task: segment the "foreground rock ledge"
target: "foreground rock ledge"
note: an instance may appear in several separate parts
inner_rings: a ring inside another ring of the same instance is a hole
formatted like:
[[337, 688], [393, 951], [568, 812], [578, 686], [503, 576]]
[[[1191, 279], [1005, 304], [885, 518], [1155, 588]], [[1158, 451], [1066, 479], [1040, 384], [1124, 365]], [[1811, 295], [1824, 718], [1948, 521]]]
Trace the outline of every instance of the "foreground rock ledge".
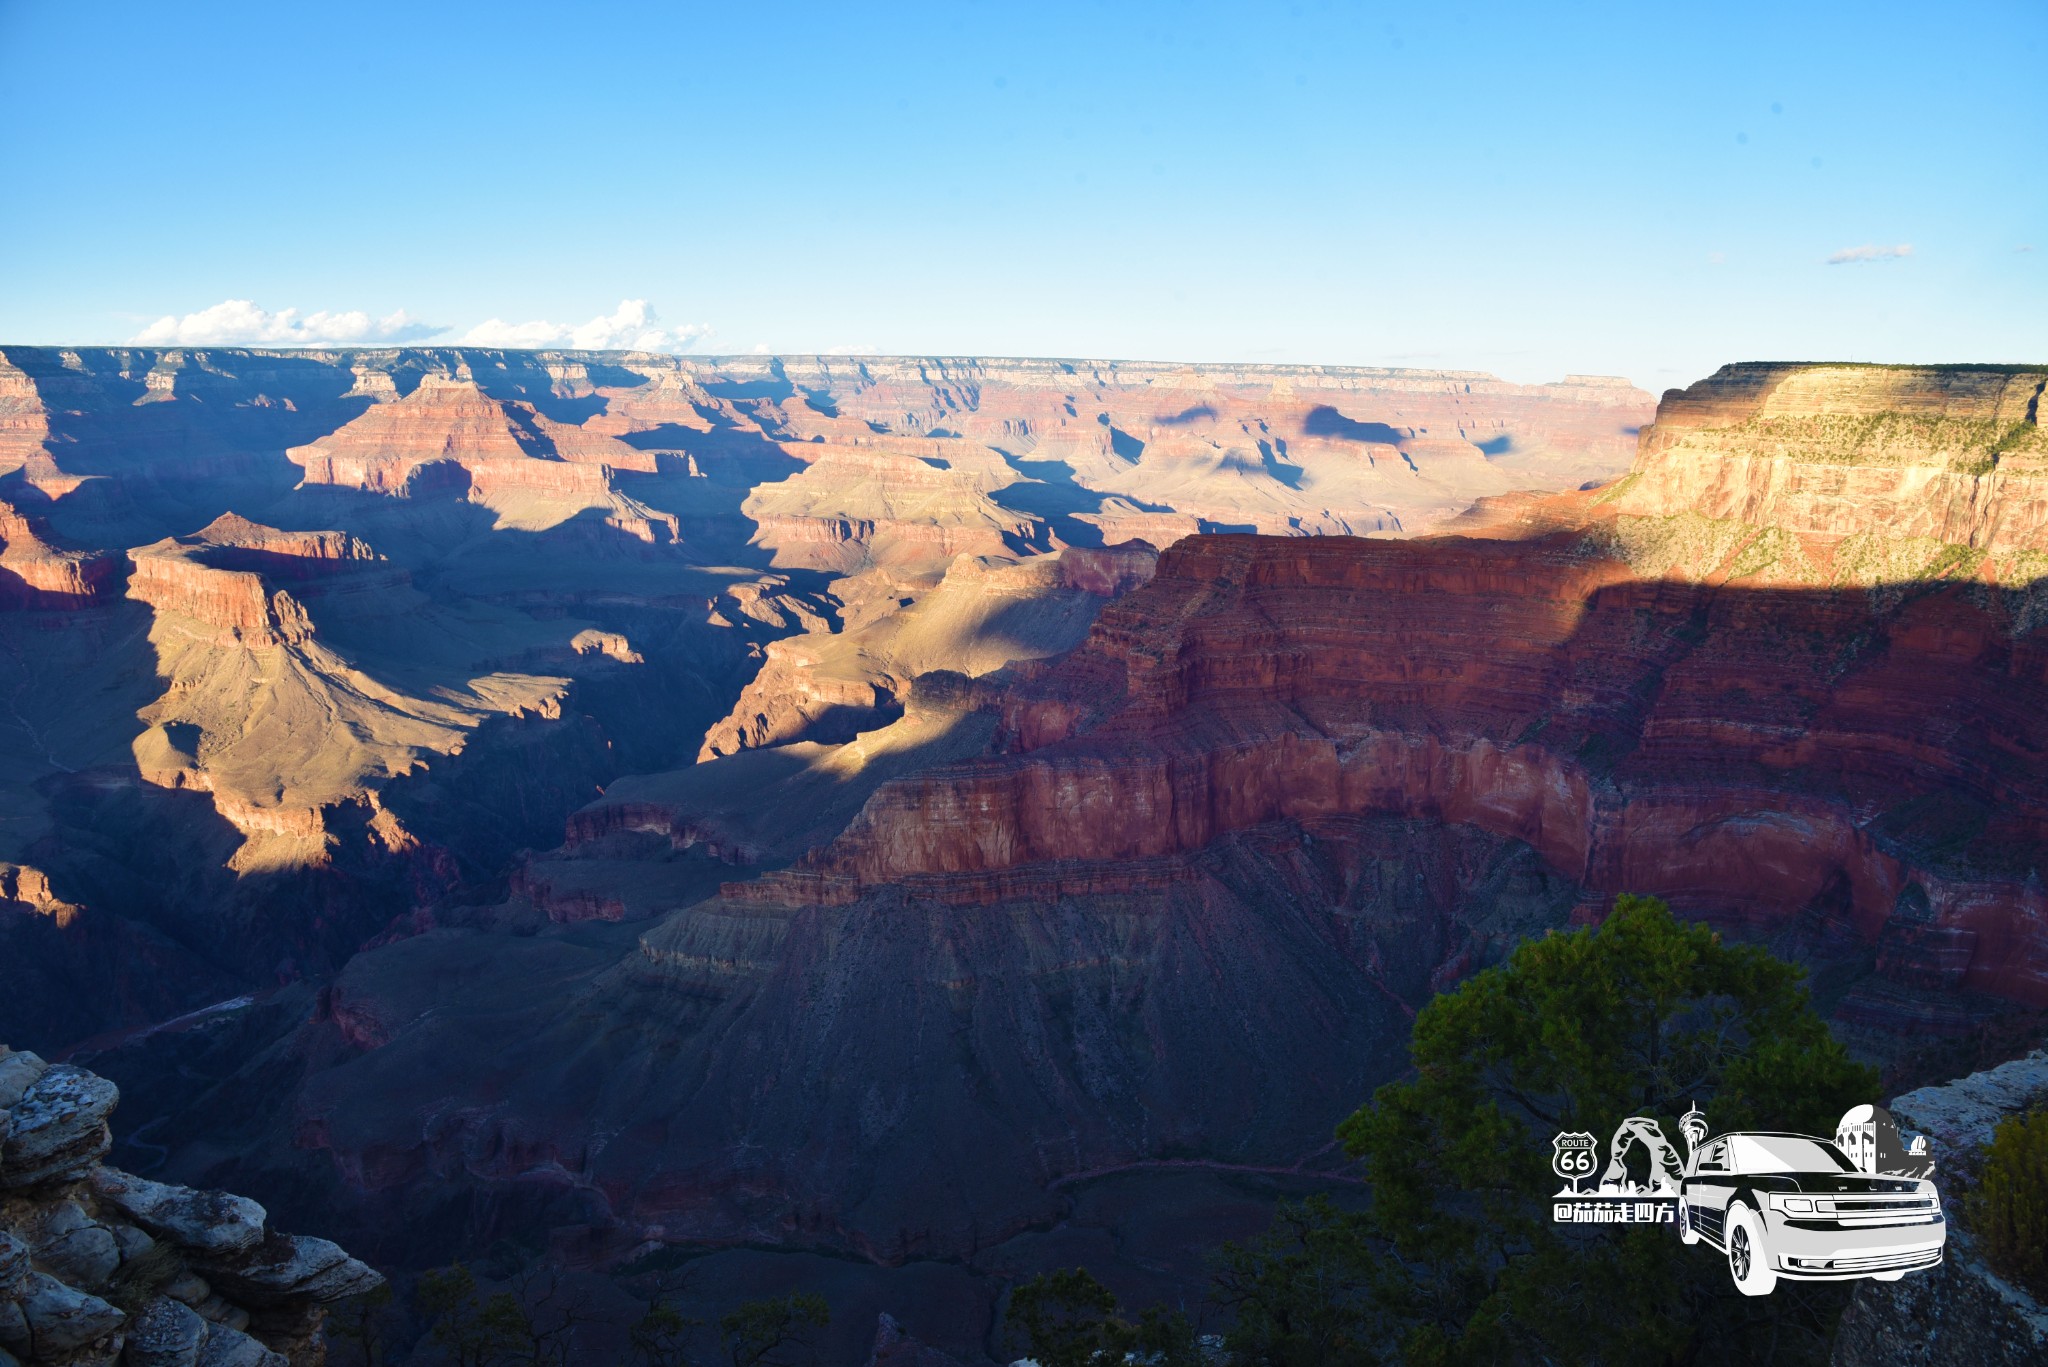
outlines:
[[[1837, 1334], [1833, 1367], [2014, 1367], [2048, 1361], [2048, 1308], [1990, 1268], [1967, 1229], [1952, 1224], [1942, 1267], [1892, 1283], [1860, 1281]], [[1975, 1179], [1982, 1152], [2002, 1119], [2048, 1104], [2048, 1051], [2040, 1051], [1945, 1085], [1925, 1088], [1897, 1098], [1890, 1109], [1899, 1122], [1929, 1135], [1944, 1160], [1935, 1173], [1948, 1208]]]
[[208, 1363], [246, 1367], [310, 1367], [325, 1361], [325, 1305], [381, 1286], [382, 1276], [326, 1240], [280, 1233], [270, 1228], [263, 1207], [244, 1197], [167, 1185], [103, 1166], [118, 1089], [94, 1073], [0, 1046], [0, 1367], [121, 1363], [134, 1367], [196, 1367]]

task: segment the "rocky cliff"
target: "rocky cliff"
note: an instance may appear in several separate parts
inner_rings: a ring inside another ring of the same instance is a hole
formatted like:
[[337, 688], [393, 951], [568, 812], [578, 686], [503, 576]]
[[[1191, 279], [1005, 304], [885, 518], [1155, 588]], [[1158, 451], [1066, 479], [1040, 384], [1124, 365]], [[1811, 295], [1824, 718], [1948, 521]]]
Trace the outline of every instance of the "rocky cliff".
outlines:
[[113, 585], [119, 564], [114, 556], [91, 551], [63, 550], [51, 544], [47, 530], [11, 504], [0, 499], [0, 611], [31, 609], [65, 609], [85, 607], [105, 599]]
[[102, 1165], [111, 1143], [109, 1118], [119, 1098], [115, 1085], [89, 1071], [0, 1047], [0, 1363], [73, 1367], [120, 1362], [135, 1367], [306, 1367], [326, 1361], [323, 1328], [327, 1304], [371, 1291], [384, 1282], [379, 1274], [326, 1240], [280, 1233], [270, 1226], [264, 1207], [243, 1197], [162, 1184]]
[[957, 556], [936, 585], [913, 596], [907, 605], [860, 622], [843, 622], [769, 644], [760, 671], [744, 690], [728, 718], [706, 736], [698, 760], [802, 740], [843, 741], [899, 716], [918, 675], [941, 670], [979, 677], [1013, 662], [1059, 654], [1079, 643], [1102, 605], [1150, 578], [1157, 554], [1143, 541], [1097, 550], [1069, 546], [1019, 563], [1004, 557]]
[[1983, 1150], [2000, 1120], [2048, 1105], [2048, 1053], [2038, 1052], [1948, 1084], [1919, 1089], [1898, 1098], [1890, 1108], [1900, 1123], [1930, 1136], [1950, 1225], [1943, 1266], [1890, 1284], [1862, 1280], [1842, 1321], [1832, 1357], [1836, 1367], [1962, 1367], [1966, 1364], [2015, 1367], [2048, 1359], [2048, 1307], [1995, 1273], [1986, 1263], [1956, 1200], [1974, 1185]]
[[[744, 889], [752, 901], [840, 902], [871, 886], [912, 882], [942, 900], [989, 903], [1027, 869], [1097, 887], [1137, 861], [1181, 857], [1234, 830], [1352, 812], [1428, 815], [1529, 844], [1561, 873], [1595, 892], [1640, 891], [1761, 927], [1784, 927], [1826, 895], [1855, 937], [1898, 939], [1900, 961], [1926, 954], [1925, 973], [2035, 1004], [2048, 1004], [2048, 947], [2035, 885], [2048, 793], [2035, 753], [2047, 660], [2004, 592], [1945, 584], [1894, 601], [1857, 592], [1783, 592], [1635, 579], [1625, 563], [1567, 535], [1533, 542], [1195, 539], [1167, 552], [1151, 585], [1106, 608], [1085, 646], [1052, 664], [1017, 666], [987, 698], [1001, 716], [1000, 756], [885, 785], [838, 843], [802, 868]], [[1904, 898], [1914, 908], [1911, 928], [1894, 917]]]
[[1876, 583], [1957, 573], [2027, 583], [2048, 570], [2048, 446], [2041, 401], [2048, 368], [1731, 365], [1686, 390], [1668, 393], [1626, 480], [1612, 492], [1619, 543], [1657, 572], [1685, 563], [1685, 571], [1783, 583]]
[[[396, 945], [351, 964], [335, 995], [384, 1025], [298, 1097], [298, 1141], [328, 1151], [356, 1201], [454, 1201], [471, 1183], [506, 1192], [565, 1170], [619, 1239], [805, 1240], [883, 1258], [966, 1256], [1058, 1214], [1062, 1185], [1090, 1172], [1178, 1159], [1290, 1169], [1397, 1060], [1408, 1013], [1525, 935], [1598, 912], [1613, 891], [1642, 891], [1812, 964], [1828, 1011], [1856, 1038], [1896, 1050], [1929, 1033], [1967, 1030], [2001, 1001], [2048, 1004], [2048, 937], [2039, 902], [2048, 662], [2001, 589], [1939, 583], [1894, 596], [1642, 580], [1581, 535], [1534, 541], [1194, 538], [1165, 552], [1153, 581], [1105, 607], [1086, 643], [1066, 657], [951, 686], [990, 737], [980, 753], [880, 781], [841, 835], [795, 863], [664, 915], [613, 965], [584, 948], [542, 1003], [480, 984], [468, 1007], [432, 993], [449, 963], [487, 953], [461, 936]], [[693, 796], [621, 786], [581, 817], [592, 854], [632, 865], [638, 831], [672, 852], [703, 842], [746, 848], [732, 820], [707, 811], [722, 759]], [[408, 1081], [437, 1072], [494, 1101], [452, 1122]], [[796, 815], [785, 789], [740, 811]]]
[[282, 532], [227, 514], [189, 538], [173, 538], [135, 551], [128, 594], [154, 609], [150, 638], [169, 691], [140, 715], [150, 725], [134, 740], [135, 768], [148, 784], [210, 793], [215, 809], [248, 839], [234, 857], [238, 868], [325, 862], [329, 810], [349, 804], [364, 809], [373, 838], [387, 850], [407, 849], [414, 839], [378, 799], [383, 782], [405, 775], [429, 756], [459, 753], [472, 732], [491, 714], [558, 716], [566, 679], [504, 672], [473, 677], [461, 693], [444, 685], [428, 696], [409, 695], [378, 680], [320, 637], [305, 603], [340, 591], [375, 597], [380, 611], [394, 615], [420, 606], [403, 573], [394, 574], [366, 544], [341, 532]]

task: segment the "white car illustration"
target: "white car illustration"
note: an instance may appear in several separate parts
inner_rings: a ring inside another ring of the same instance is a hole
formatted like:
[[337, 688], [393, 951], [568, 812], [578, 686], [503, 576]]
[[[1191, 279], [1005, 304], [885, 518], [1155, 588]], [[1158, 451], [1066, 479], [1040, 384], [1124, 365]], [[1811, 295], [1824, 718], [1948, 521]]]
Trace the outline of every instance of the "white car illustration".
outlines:
[[1930, 1180], [1862, 1173], [1834, 1142], [1800, 1134], [1768, 1132], [1723, 1134], [1696, 1147], [1686, 1165], [1676, 1216], [1681, 1239], [1689, 1245], [1703, 1240], [1726, 1254], [1734, 1284], [1746, 1295], [1768, 1295], [1778, 1279], [1835, 1280], [1865, 1277], [1894, 1281], [1906, 1272], [1941, 1263], [1947, 1228], [1936, 1188]]

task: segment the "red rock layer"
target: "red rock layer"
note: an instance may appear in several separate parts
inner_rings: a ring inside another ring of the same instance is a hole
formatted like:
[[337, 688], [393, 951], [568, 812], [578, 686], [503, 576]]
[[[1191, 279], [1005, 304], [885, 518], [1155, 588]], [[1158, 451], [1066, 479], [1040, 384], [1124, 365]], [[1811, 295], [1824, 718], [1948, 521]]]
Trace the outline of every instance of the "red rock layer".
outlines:
[[10, 504], [0, 500], [0, 610], [84, 608], [109, 597], [118, 571], [118, 559], [104, 553], [60, 550], [50, 544], [41, 527]]
[[292, 449], [287, 455], [304, 469], [308, 484], [331, 484], [389, 494], [405, 493], [424, 467], [446, 462], [467, 469], [480, 488], [486, 483], [580, 495], [602, 494], [608, 489], [604, 468], [653, 471], [656, 459], [604, 432], [587, 432], [575, 425], [552, 421], [524, 402], [494, 400], [474, 380], [429, 374], [405, 397], [371, 407], [351, 423], [309, 445]]
[[32, 378], [4, 355], [0, 353], [0, 472], [17, 470], [33, 457], [43, 454], [50, 434], [47, 412]]
[[286, 590], [270, 588], [265, 578], [311, 580], [380, 559], [367, 545], [342, 531], [288, 532], [255, 524], [230, 512], [191, 537], [173, 538], [131, 551], [133, 567], [127, 594], [162, 612], [171, 612], [222, 632], [222, 642], [262, 647], [308, 639], [314, 631], [303, 606]]
[[[2021, 632], [2005, 598], [1958, 586], [1932, 587], [1897, 600], [1860, 592], [1768, 591], [1631, 579], [1625, 566], [1564, 535], [1536, 542], [1196, 539], [1165, 554], [1153, 584], [1106, 608], [1086, 646], [1055, 664], [1017, 666], [1015, 682], [988, 691], [1012, 753], [886, 784], [843, 838], [796, 873], [773, 875], [729, 896], [753, 904], [841, 903], [887, 885], [964, 907], [1009, 899], [1025, 884], [1072, 895], [1143, 885], [1147, 861], [1180, 856], [1263, 822], [1379, 812], [1438, 818], [1527, 842], [1564, 875], [1598, 892], [1650, 892], [1725, 920], [1778, 926], [1829, 895], [1860, 939], [1876, 942], [1910, 885], [1930, 901], [1949, 978], [2019, 1000], [2048, 1005], [2048, 903], [2029, 871], [2048, 859], [2048, 644]], [[1928, 808], [1955, 808], [1973, 832], [1963, 844], [1927, 834]]]
[[525, 459], [542, 444], [538, 433], [516, 423], [503, 406], [488, 399], [474, 384], [428, 375], [407, 398], [372, 407], [354, 421], [312, 445], [293, 449], [288, 456], [305, 469], [307, 483], [339, 485], [384, 493], [402, 492], [418, 467], [443, 460], [460, 464], [493, 459]]

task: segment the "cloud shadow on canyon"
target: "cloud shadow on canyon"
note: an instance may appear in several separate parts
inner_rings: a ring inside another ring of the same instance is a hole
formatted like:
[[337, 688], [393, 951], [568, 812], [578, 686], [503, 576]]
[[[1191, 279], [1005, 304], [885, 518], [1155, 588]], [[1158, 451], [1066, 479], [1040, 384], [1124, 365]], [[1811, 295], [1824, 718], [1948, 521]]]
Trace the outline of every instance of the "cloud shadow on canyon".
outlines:
[[1305, 435], [1376, 444], [1395, 445], [1407, 439], [1408, 433], [1382, 422], [1353, 420], [1331, 405], [1319, 405], [1309, 410], [1303, 421], [1303, 431]]

